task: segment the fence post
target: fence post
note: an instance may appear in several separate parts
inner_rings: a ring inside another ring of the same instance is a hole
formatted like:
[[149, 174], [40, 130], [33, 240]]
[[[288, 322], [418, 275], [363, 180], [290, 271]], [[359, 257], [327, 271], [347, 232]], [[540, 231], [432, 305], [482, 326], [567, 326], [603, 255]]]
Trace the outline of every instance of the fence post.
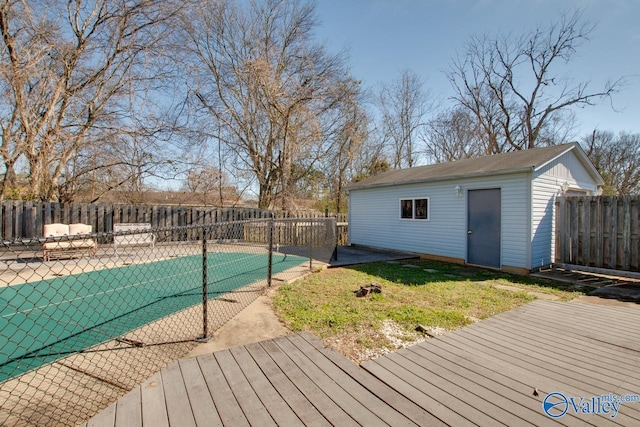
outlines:
[[268, 240], [269, 244], [268, 251], [268, 275], [267, 284], [270, 288], [272, 284], [272, 269], [273, 247], [273, 243], [274, 221], [274, 216], [271, 212], [269, 223], [269, 236]]
[[336, 213], [335, 220], [334, 228], [335, 236], [335, 244], [331, 259], [331, 261], [338, 261], [338, 255], [339, 235], [338, 217]]
[[208, 289], [207, 264], [207, 226], [203, 227], [202, 248], [202, 293], [203, 315], [203, 330], [202, 339], [206, 339], [208, 335], [208, 327], [207, 323], [208, 315], [208, 306], [207, 302], [208, 296], [207, 297]]
[[312, 261], [313, 253], [313, 242], [314, 222], [314, 218], [310, 218], [310, 224], [308, 236], [309, 240], [309, 268], [311, 272], [313, 269]]

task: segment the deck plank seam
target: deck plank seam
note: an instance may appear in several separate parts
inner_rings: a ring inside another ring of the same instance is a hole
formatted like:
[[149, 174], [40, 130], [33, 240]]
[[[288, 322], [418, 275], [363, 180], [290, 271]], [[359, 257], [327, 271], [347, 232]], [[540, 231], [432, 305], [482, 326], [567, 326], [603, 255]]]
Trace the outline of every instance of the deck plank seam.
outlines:
[[[543, 360], [531, 357], [526, 353], [499, 346], [500, 350], [499, 353], [494, 346], [488, 346], [484, 344], [484, 338], [471, 333], [465, 333], [464, 338], [479, 345], [484, 346], [485, 351], [492, 352], [499, 354], [506, 363], [514, 364], [523, 369], [528, 369], [523, 364], [528, 365], [531, 371], [540, 373], [545, 372], [552, 376], [556, 379], [563, 378], [567, 380], [564, 384], [578, 383], [577, 379], [573, 376], [567, 375], [568, 371], [557, 366], [558, 360], [550, 360], [551, 364], [547, 363]], [[601, 383], [592, 384], [591, 382], [579, 382], [580, 386], [584, 385], [597, 388]], [[463, 337], [462, 333], [458, 336]]]
[[344, 410], [349, 410], [349, 414], [357, 423], [366, 425], [380, 423], [380, 419], [365, 406], [354, 398], [338, 383], [309, 359], [303, 352], [295, 351], [295, 345], [289, 341], [287, 337], [281, 337], [274, 340], [284, 353], [288, 355], [291, 359], [307, 376], [319, 389], [330, 391], [327, 395], [335, 404]]
[[584, 339], [580, 339], [569, 336], [563, 336], [552, 330], [547, 329], [543, 335], [540, 331], [540, 328], [533, 327], [526, 324], [514, 322], [505, 319], [506, 326], [513, 330], [517, 330], [524, 334], [539, 337], [547, 340], [544, 342], [565, 343], [569, 343], [570, 347], [579, 351], [588, 350], [595, 354], [601, 355], [608, 358], [612, 350], [622, 357], [619, 363], [628, 363], [630, 358], [636, 358], [640, 366], [640, 354], [634, 351], [628, 351], [616, 346], [605, 343], [600, 343], [605, 345], [609, 350], [604, 349], [590, 345], [586, 345]]
[[368, 372], [412, 402], [430, 413], [446, 425], [464, 426], [465, 425], [476, 425], [457, 413], [451, 410], [445, 405], [426, 394], [407, 382], [401, 380], [378, 362], [383, 358], [369, 360], [361, 365]]
[[408, 417], [414, 422], [419, 425], [435, 425], [438, 423], [445, 425], [442, 421], [394, 389], [366, 370], [364, 367], [353, 364], [343, 356], [325, 346], [323, 342], [312, 334], [304, 332], [300, 334], [304, 340], [322, 353], [336, 366], [356, 381], [361, 384], [370, 392], [391, 406], [397, 411]]
[[[531, 409], [529, 405], [539, 405], [538, 400], [534, 399], [531, 393], [523, 393], [522, 390], [517, 391], [504, 386], [495, 381], [491, 382], [486, 381], [488, 378], [482, 376], [465, 367], [451, 363], [452, 366], [447, 366], [447, 361], [441, 361], [439, 357], [433, 357], [427, 358], [425, 355], [414, 352], [409, 348], [399, 352], [405, 357], [408, 357], [418, 365], [437, 375], [436, 371], [424, 365], [436, 366], [457, 378], [461, 378], [463, 383], [472, 384], [471, 386], [480, 388], [479, 392], [483, 391], [497, 397], [497, 400], [505, 402], [504, 407], [508, 406], [511, 413], [527, 422], [531, 418], [535, 419], [537, 418], [539, 422], [546, 421], [543, 415], [538, 412]], [[473, 393], [484, 399], [483, 394]], [[483, 381], [477, 377], [485, 378]], [[520, 413], [512, 412], [516, 411]]]
[[[328, 359], [325, 355], [317, 350], [297, 335], [293, 335], [286, 337], [290, 342], [306, 354], [317, 367], [328, 374], [331, 379], [341, 387], [354, 399], [367, 408], [385, 422], [397, 421], [401, 418], [405, 420], [402, 424], [412, 422], [398, 411], [383, 400], [379, 398], [360, 383], [354, 379]], [[307, 351], [302, 350], [303, 343], [306, 343]], [[394, 417], [388, 413], [392, 411], [398, 416]], [[317, 357], [323, 358], [318, 361]], [[309, 351], [311, 349], [316, 351]]]
[[261, 403], [277, 424], [281, 424], [280, 420], [287, 425], [303, 425], [302, 421], [280, 394], [273, 386], [266, 375], [260, 368], [244, 346], [230, 349], [231, 354], [242, 371], [250, 385], [253, 389]]
[[263, 347], [260, 343], [255, 343], [244, 346], [260, 369], [280, 396], [303, 423], [314, 422], [320, 425], [320, 418], [325, 421], [326, 425], [330, 425], [329, 421], [323, 415], [307, 398], [303, 393], [282, 370]]
[[[525, 419], [509, 411], [498, 405], [492, 400], [487, 398], [486, 394], [492, 395], [500, 400], [501, 396], [489, 389], [475, 383], [455, 374], [454, 378], [462, 379], [466, 386], [462, 386], [459, 381], [453, 381], [449, 378], [440, 375], [437, 371], [424, 367], [415, 360], [400, 352], [396, 352], [385, 357], [389, 356], [396, 363], [434, 387], [437, 387], [445, 393], [453, 395], [478, 411], [486, 414], [495, 420], [506, 425], [534, 425]], [[485, 394], [485, 396], [480, 395], [476, 387], [480, 388]]]
[[348, 419], [355, 425], [357, 424], [350, 415], [341, 408], [335, 405], [335, 402], [307, 376], [305, 372], [300, 369], [277, 345], [274, 341], [266, 341], [259, 343], [267, 352], [275, 362], [316, 409], [332, 424], [338, 424], [349, 423]]
[[[629, 375], [615, 372], [615, 375], [611, 375], [612, 371], [608, 370], [604, 374], [601, 365], [595, 362], [606, 362], [607, 360], [590, 357], [584, 357], [579, 353], [573, 353], [566, 351], [566, 347], [556, 346], [552, 347], [540, 345], [550, 342], [542, 342], [538, 340], [524, 340], [522, 335], [518, 335], [506, 328], [501, 331], [496, 331], [497, 327], [486, 325], [485, 330], [490, 329], [497, 335], [492, 335], [485, 334], [484, 337], [493, 336], [501, 338], [501, 344], [514, 342], [524, 354], [542, 359], [547, 359], [548, 357], [565, 356], [581, 362], [581, 367], [574, 364], [565, 364], [568, 370], [580, 374], [588, 375], [597, 380], [603, 374], [605, 379], [603, 381], [614, 378], [623, 381], [628, 379]], [[498, 335], [497, 332], [501, 332], [502, 335]], [[513, 338], [520, 338], [519, 340]], [[509, 348], [514, 347], [510, 345]]]

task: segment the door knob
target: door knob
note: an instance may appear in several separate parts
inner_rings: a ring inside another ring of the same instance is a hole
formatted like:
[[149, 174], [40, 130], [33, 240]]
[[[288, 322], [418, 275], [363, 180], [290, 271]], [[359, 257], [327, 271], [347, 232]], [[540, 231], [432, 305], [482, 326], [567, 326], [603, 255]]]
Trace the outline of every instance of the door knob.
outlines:
[[471, 235], [473, 232], [470, 230], [468, 230], [467, 233], [469, 235]]

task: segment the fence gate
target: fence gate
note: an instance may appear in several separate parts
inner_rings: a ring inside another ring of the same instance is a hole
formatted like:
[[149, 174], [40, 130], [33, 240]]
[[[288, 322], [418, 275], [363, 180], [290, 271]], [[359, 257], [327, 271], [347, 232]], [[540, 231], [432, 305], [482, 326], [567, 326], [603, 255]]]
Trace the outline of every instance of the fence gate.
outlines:
[[555, 262], [601, 268], [640, 272], [640, 196], [575, 196], [559, 197], [556, 201], [556, 221]]

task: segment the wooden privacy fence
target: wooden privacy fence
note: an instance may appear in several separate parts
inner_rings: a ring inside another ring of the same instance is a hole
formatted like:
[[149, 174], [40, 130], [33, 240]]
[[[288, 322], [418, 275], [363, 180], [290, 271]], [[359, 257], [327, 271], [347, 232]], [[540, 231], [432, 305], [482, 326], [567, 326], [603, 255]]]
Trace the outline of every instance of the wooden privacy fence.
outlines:
[[630, 271], [640, 271], [640, 196], [569, 196], [556, 199], [556, 258], [554, 262], [594, 267]]
[[[323, 212], [295, 211], [290, 212], [240, 208], [222, 208], [165, 206], [94, 204], [83, 204], [75, 203], [67, 204], [40, 202], [3, 201], [0, 205], [0, 235], [4, 241], [42, 237], [44, 224], [57, 223], [84, 223], [92, 226], [94, 233], [112, 233], [114, 223], [148, 223], [153, 228], [166, 228], [254, 219], [270, 218], [273, 214], [276, 218], [323, 217]], [[345, 214], [339, 214], [337, 220], [345, 222]], [[347, 233], [345, 226], [343, 232]]]

